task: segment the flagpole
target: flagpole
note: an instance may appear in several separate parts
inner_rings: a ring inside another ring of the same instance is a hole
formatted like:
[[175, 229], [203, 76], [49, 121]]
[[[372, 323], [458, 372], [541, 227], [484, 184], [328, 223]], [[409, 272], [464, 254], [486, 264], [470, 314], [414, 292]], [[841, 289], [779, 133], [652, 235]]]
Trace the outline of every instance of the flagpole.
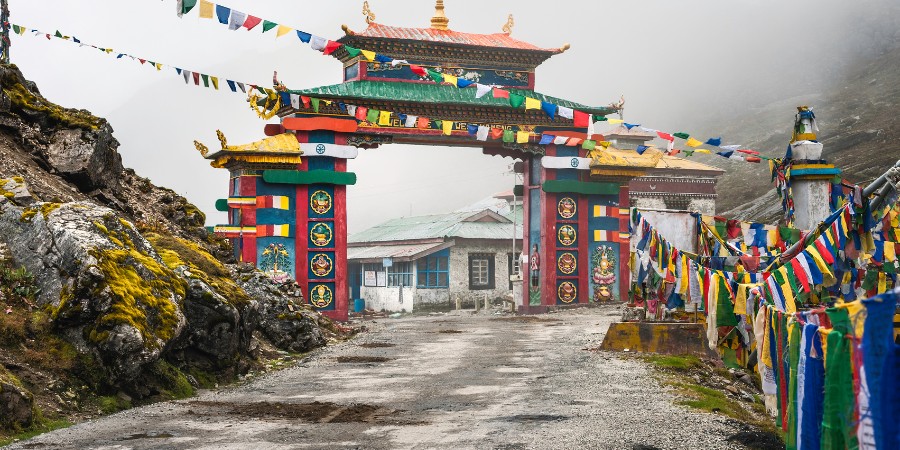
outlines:
[[10, 43], [9, 30], [10, 26], [9, 21], [9, 15], [8, 0], [0, 0], [0, 53], [1, 51], [0, 60], [4, 64], [10, 64], [10, 59], [9, 55], [10, 47]]

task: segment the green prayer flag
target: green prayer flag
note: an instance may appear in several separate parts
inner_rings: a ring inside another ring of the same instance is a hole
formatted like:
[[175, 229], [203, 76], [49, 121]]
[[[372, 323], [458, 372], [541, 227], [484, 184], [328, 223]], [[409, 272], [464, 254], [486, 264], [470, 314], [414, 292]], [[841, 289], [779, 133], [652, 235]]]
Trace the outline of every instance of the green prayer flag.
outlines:
[[205, 87], [209, 87], [209, 76], [205, 74], [201, 74], [201, 77], [203, 81]]
[[13, 32], [16, 34], [19, 34], [20, 32], [20, 27], [17, 25], [12, 25]]
[[593, 120], [596, 122], [601, 121], [605, 121], [609, 120], [604, 116], [600, 115], [593, 115]]
[[366, 121], [370, 123], [377, 123], [378, 118], [380, 113], [380, 111], [373, 109], [369, 109], [367, 114]]
[[183, 0], [182, 3], [182, 9], [180, 13], [185, 14], [189, 12], [196, 6], [197, 2], [197, 0]]
[[503, 134], [502, 141], [506, 143], [510, 143], [514, 141], [514, 132], [511, 130], [504, 130]]
[[350, 46], [349, 45], [345, 45], [343, 46], [345, 50], [351, 58], [357, 57], [361, 52], [361, 50]]
[[679, 133], [674, 133], [673, 136], [686, 140], [691, 136], [687, 133], [681, 132], [677, 132]]
[[54, 36], [58, 38], [62, 38], [64, 36], [57, 30]]
[[790, 366], [788, 395], [790, 399], [788, 405], [788, 423], [789, 429], [785, 436], [786, 448], [791, 449], [796, 449], [797, 428], [798, 410], [797, 412], [798, 367], [800, 351], [800, 331], [803, 325], [796, 325], [789, 327], [788, 348], [789, 362]]
[[509, 95], [509, 100], [510, 104], [513, 108], [517, 108], [521, 107], [524, 103], [525, 102], [525, 98], [526, 97], [511, 93]]
[[427, 70], [428, 75], [434, 82], [438, 83], [442, 83], [443, 81], [443, 76], [441, 73], [428, 69], [430, 70]]
[[263, 88], [259, 86], [256, 86], [256, 88], [260, 93], [264, 94], [268, 94], [266, 90]]
[[319, 111], [320, 99], [316, 98], [311, 98], [310, 100], [314, 110], [317, 114]]
[[735, 315], [732, 300], [726, 285], [727, 282], [724, 277], [719, 277], [718, 280], [719, 285], [718, 287], [716, 309], [716, 326], [737, 326], [738, 322]]
[[267, 20], [263, 20], [262, 32], [264, 33], [269, 31], [278, 26], [278, 24], [274, 22], [271, 22]]
[[[433, 121], [435, 129], [442, 129], [442, 125], [443, 121], [439, 120], [435, 120]], [[431, 123], [432, 122], [429, 122], [429, 126]]]
[[693, 150], [683, 149], [682, 152], [686, 154], [685, 155], [689, 157], [693, 155], [694, 151]]
[[596, 141], [592, 140], [585, 140], [582, 145], [582, 149], [588, 150], [592, 150], [596, 148]]
[[824, 384], [823, 416], [821, 424], [822, 448], [858, 448], [859, 444], [856, 433], [848, 432], [850, 424], [855, 422], [854, 394], [853, 389], [847, 388], [853, 385], [852, 367], [850, 340], [845, 337], [851, 334], [852, 326], [849, 319], [849, 311], [845, 308], [832, 308], [826, 308], [826, 313], [833, 326], [831, 331], [827, 336], [825, 349], [826, 357]]
[[873, 289], [877, 286], [878, 276], [878, 270], [867, 270], [866, 274], [861, 286], [864, 290], [868, 291]]
[[787, 281], [796, 297], [797, 293], [801, 293], [801, 284], [799, 283], [798, 276], [791, 263], [789, 263], [784, 266], [787, 273], [786, 281]]
[[718, 235], [724, 239], [728, 238], [727, 237], [727, 223], [723, 220], [715, 219], [714, 223], [714, 227]]

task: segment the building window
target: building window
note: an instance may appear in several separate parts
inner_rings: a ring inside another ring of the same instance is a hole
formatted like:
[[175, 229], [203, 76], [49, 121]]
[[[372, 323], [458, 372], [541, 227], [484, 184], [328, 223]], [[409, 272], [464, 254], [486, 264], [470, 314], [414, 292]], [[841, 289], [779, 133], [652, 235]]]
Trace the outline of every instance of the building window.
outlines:
[[379, 278], [383, 277], [384, 267], [379, 263], [361, 264], [361, 271], [360, 275], [361, 279], [361, 286], [372, 287], [383, 286], [383, 284], [378, 284]]
[[407, 287], [412, 285], [412, 264], [409, 262], [394, 262], [392, 266], [387, 268], [387, 286], [405, 286]]
[[417, 262], [417, 288], [449, 288], [449, 252], [443, 251], [436, 254], [421, 258]]
[[494, 254], [469, 254], [469, 287], [471, 290], [488, 289], [494, 289], [495, 285], [494, 274]]

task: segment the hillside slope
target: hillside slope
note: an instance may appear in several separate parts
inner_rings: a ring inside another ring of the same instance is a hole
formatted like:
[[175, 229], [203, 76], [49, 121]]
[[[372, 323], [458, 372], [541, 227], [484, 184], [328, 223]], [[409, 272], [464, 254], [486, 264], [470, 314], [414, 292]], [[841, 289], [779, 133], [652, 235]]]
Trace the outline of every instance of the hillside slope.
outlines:
[[[820, 131], [819, 139], [824, 145], [824, 157], [844, 171], [844, 178], [854, 183], [863, 184], [880, 175], [900, 158], [900, 120], [893, 111], [900, 103], [900, 46], [879, 56], [865, 59], [852, 64], [840, 81], [819, 92], [782, 100], [731, 118], [728, 124], [707, 127], [730, 142], [739, 143], [758, 150], [768, 157], [783, 157], [790, 136], [797, 105], [813, 105]], [[756, 165], [710, 157], [703, 161], [728, 170], [718, 184], [719, 198], [716, 206], [720, 213], [731, 218], [769, 222], [777, 221], [781, 214], [780, 203], [776, 196], [765, 164]]]

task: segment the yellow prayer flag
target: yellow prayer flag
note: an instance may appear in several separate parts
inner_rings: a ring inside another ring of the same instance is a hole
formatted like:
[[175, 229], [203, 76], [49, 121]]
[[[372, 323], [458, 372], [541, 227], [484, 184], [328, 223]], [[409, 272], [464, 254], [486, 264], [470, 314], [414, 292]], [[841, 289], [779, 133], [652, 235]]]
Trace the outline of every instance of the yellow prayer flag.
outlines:
[[530, 133], [526, 131], [518, 131], [516, 134], [516, 141], [517, 143], [526, 144], [529, 142], [530, 137]]
[[608, 119], [607, 122], [611, 124], [620, 124], [624, 123], [624, 120], [620, 119]]
[[882, 294], [886, 292], [886, 273], [882, 271], [879, 271], [878, 274], [877, 292], [878, 294]]
[[160, 63], [155, 63], [155, 66], [158, 71], [160, 71], [161, 70], [163, 65]]
[[894, 242], [886, 241], [883, 248], [884, 262], [886, 263], [890, 263], [894, 262], [897, 258], [896, 259], [896, 254]]
[[454, 122], [446, 120], [445, 119], [442, 123], [443, 134], [446, 135], [451, 135], [452, 127], [453, 129]]
[[697, 149], [693, 151], [696, 153], [700, 153], [709, 154], [711, 153], [710, 150], [704, 149]]
[[205, 18], [210, 19], [213, 17], [214, 9], [214, 4], [207, 0], [201, 0], [199, 8], [199, 18]]
[[785, 281], [783, 284], [779, 284], [784, 295], [785, 305], [785, 312], [790, 313], [796, 313], [796, 306], [794, 294], [793, 290], [788, 280], [789, 275], [786, 267], [783, 266], [777, 270], [782, 276]]
[[214, 89], [218, 90], [219, 88], [218, 78], [214, 76], [210, 76], [210, 80], [214, 88]]
[[282, 37], [282, 36], [287, 34], [292, 30], [290, 27], [283, 25], [279, 25], [276, 32], [276, 37]]
[[447, 74], [443, 74], [443, 83], [452, 85], [453, 86], [457, 86], [457, 84], [458, 78], [455, 76]]
[[703, 142], [698, 140], [691, 137], [690, 136], [687, 140], [685, 145], [686, 145], [690, 147], [698, 147], [703, 144]]
[[541, 104], [540, 100], [528, 97], [526, 97], [525, 102], [525, 108], [526, 110], [533, 109], [541, 109]]
[[379, 111], [378, 125], [385, 126], [390, 126], [391, 112], [387, 111]]
[[361, 50], [362, 55], [369, 61], [371, 62], [375, 60], [376, 54], [375, 52], [367, 50]]

